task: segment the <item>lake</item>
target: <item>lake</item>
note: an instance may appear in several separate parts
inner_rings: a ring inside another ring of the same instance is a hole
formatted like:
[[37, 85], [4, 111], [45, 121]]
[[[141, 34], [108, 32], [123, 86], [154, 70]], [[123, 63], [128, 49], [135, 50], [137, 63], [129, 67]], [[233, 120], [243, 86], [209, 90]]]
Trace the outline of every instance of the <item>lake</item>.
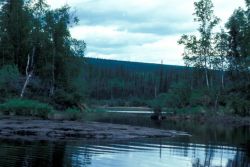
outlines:
[[212, 125], [189, 122], [183, 122], [167, 121], [160, 123], [153, 122], [149, 118], [149, 114], [125, 113], [92, 113], [85, 116], [87, 120], [114, 123], [137, 125], [172, 130], [178, 130], [185, 131], [192, 135], [191, 137], [185, 136], [173, 138], [140, 139], [123, 141], [92, 140], [78, 141], [56, 142], [41, 141], [33, 142], [14, 140], [1, 140], [0, 149], [0, 167], [24, 167], [28, 166], [45, 167], [58, 167], [62, 166], [85, 167], [246, 167], [250, 166], [250, 128], [245, 126], [243, 127], [234, 127], [222, 125]]

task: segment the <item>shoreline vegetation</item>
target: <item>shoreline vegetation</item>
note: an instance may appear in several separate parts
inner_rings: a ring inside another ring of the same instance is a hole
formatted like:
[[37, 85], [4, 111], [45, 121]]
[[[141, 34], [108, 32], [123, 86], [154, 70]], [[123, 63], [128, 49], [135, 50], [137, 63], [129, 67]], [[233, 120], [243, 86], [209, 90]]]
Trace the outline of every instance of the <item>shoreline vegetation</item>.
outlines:
[[[207, 111], [201, 107], [199, 109], [199, 112], [197, 108], [193, 109], [192, 108], [188, 108], [183, 111], [183, 109], [177, 110], [179, 109], [175, 110], [171, 109], [169, 110], [165, 108], [163, 109], [161, 115], [165, 116], [165, 120], [162, 120], [163, 123], [168, 121], [181, 122], [191, 122], [201, 124], [212, 124], [230, 126], [249, 126], [250, 124], [250, 117], [248, 116], [244, 117], [237, 115], [227, 113], [217, 112], [215, 113], [213, 110]], [[145, 107], [110, 107], [96, 106], [94, 110], [92, 111], [101, 113], [100, 112], [104, 113], [108, 111], [112, 111], [112, 113], [118, 113], [118, 115], [121, 111], [121, 114], [125, 113], [125, 115], [130, 113], [130, 111], [139, 111], [135, 113], [139, 115], [141, 111], [142, 115], [146, 110], [146, 114], [148, 114], [148, 118], [150, 121], [150, 114], [147, 112], [150, 111], [152, 115], [154, 112], [152, 108], [144, 106]], [[195, 110], [195, 112], [192, 111]], [[125, 112], [128, 111], [127, 113]]]
[[[2, 0], [0, 5], [0, 114], [7, 115], [10, 120], [16, 116], [27, 116], [51, 120], [44, 120], [45, 123], [53, 124], [53, 120], [80, 120], [87, 115], [95, 112], [108, 118], [112, 118], [112, 114], [104, 110], [126, 110], [149, 111], [153, 110], [156, 115], [166, 115], [166, 121], [195, 121], [202, 123], [228, 124], [237, 126], [244, 125], [249, 125], [250, 105], [250, 28], [249, 19], [250, 1], [246, 0], [246, 8], [237, 8], [223, 28], [220, 32], [215, 32], [220, 20], [214, 15], [213, 4], [211, 0], [199, 0], [194, 3], [194, 22], [199, 22], [198, 35], [183, 35], [177, 43], [184, 46], [183, 58], [186, 66], [170, 66], [145, 63], [99, 60], [84, 57], [87, 44], [82, 40], [77, 40], [72, 37], [69, 28], [78, 24], [79, 20], [68, 5], [53, 10], [44, 0], [33, 0], [29, 1], [19, 0], [10, 1]], [[130, 119], [120, 114], [118, 118]], [[66, 122], [64, 126], [71, 125]]]
[[[171, 113], [163, 111], [162, 115], [166, 116], [166, 119], [161, 121], [156, 121], [150, 120], [150, 114], [145, 114], [115, 113], [108, 113], [108, 110], [119, 111], [132, 111], [139, 108], [137, 107], [112, 107], [108, 108], [99, 107], [88, 112], [74, 111], [68, 111], [69, 113], [62, 111], [52, 111], [47, 117], [36, 115], [25, 115], [14, 113], [7, 115], [0, 115], [0, 138], [5, 139], [13, 139], [34, 141], [39, 140], [55, 141], [60, 140], [124, 140], [138, 138], [163, 138], [167, 137], [190, 136], [189, 134], [180, 131], [166, 130], [161, 130], [157, 128], [147, 128], [147, 125], [138, 127], [136, 122], [139, 120], [143, 121], [148, 120], [148, 122], [159, 124], [170, 123], [192, 124], [203, 126], [204, 125], [213, 125], [227, 127], [233, 127], [250, 126], [250, 117], [243, 117], [232, 115], [213, 115], [205, 113], [194, 114], [178, 113]], [[130, 119], [136, 123], [129, 124], [121, 122], [122, 119]], [[144, 107], [139, 107], [141, 113], [147, 109], [146, 111], [150, 111], [150, 108]], [[115, 121], [109, 124], [109, 120], [117, 120]], [[139, 116], [144, 115], [142, 118]]]
[[[112, 113], [117, 114], [113, 119], [121, 117], [127, 118], [126, 115], [133, 114], [134, 110], [138, 114], [146, 112], [148, 115], [148, 121], [150, 121], [150, 115], [155, 114], [154, 109], [147, 106], [137, 107], [130, 107], [118, 106], [114, 107], [104, 106], [93, 106], [84, 111], [77, 109], [67, 109], [63, 111], [56, 110], [50, 105], [36, 101], [32, 100], [16, 99], [12, 99], [0, 105], [0, 114], [3, 116], [11, 116], [8, 118], [19, 116], [23, 117], [24, 116], [28, 117], [39, 118], [46, 120], [60, 120], [79, 121], [84, 120], [84, 118], [93, 113], [98, 114], [101, 119], [102, 115], [105, 118], [112, 118]], [[204, 124], [208, 124], [210, 123], [234, 126], [245, 126], [250, 125], [250, 117], [245, 117], [239, 116], [225, 112], [215, 112], [212, 110], [206, 109], [202, 107], [197, 108], [193, 108], [177, 109], [171, 109], [163, 108], [160, 114], [161, 114], [167, 119], [161, 121], [173, 121], [192, 122]], [[93, 119], [92, 122], [97, 120]]]

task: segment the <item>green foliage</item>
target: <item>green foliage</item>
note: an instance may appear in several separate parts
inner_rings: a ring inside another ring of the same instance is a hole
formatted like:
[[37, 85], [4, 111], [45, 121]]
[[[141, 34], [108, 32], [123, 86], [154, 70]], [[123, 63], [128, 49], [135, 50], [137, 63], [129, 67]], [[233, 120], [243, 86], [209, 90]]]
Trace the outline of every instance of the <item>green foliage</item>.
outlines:
[[118, 107], [116, 106], [122, 107], [127, 106], [126, 101], [125, 99], [112, 99], [110, 100], [101, 100], [95, 101], [96, 106], [97, 105], [101, 105], [111, 107]]
[[183, 108], [189, 105], [189, 100], [191, 92], [190, 87], [189, 89], [188, 85], [183, 82], [178, 82], [180, 83], [173, 84], [170, 89], [168, 93], [161, 94], [152, 102], [151, 106], [153, 106], [153, 108], [161, 108], [165, 107], [170, 108]]
[[[246, 10], [242, 8], [238, 8], [229, 19], [226, 25], [228, 31], [222, 30], [218, 33], [213, 33], [213, 30], [220, 20], [213, 14], [213, 5], [211, 0], [200, 0], [194, 3], [195, 9], [194, 15], [195, 17], [194, 21], [199, 22], [199, 29], [198, 27], [199, 36], [191, 35], [182, 35], [184, 36], [177, 42], [185, 46], [184, 55], [185, 64], [201, 69], [201, 73], [196, 73], [191, 81], [197, 83], [206, 81], [206, 86], [198, 87], [193, 87], [192, 91], [190, 95], [189, 104], [191, 107], [202, 106], [211, 108], [212, 107], [218, 111], [219, 105], [223, 106], [227, 105], [230, 111], [232, 109], [234, 114], [243, 115], [249, 115], [249, 107], [250, 75], [249, 71], [250, 67], [249, 59], [250, 51], [250, 47], [249, 0], [245, 1], [247, 6]], [[173, 93], [169, 92], [169, 99], [174, 99], [170, 102], [175, 106], [178, 106], [178, 92], [182, 92], [180, 90], [174, 91], [172, 89]], [[218, 73], [217, 73], [213, 70], [218, 70]]]
[[166, 110], [166, 112], [171, 112], [177, 114], [192, 115], [203, 114], [207, 111], [203, 108], [205, 107], [200, 106], [197, 106], [193, 107], [188, 107], [176, 109], [171, 108]]
[[250, 51], [250, 26], [249, 22], [250, 18], [249, 11], [249, 0], [246, 0], [247, 9], [239, 8], [236, 10], [234, 12], [227, 22], [226, 26], [229, 31], [229, 46], [228, 53], [229, 69], [230, 79], [232, 83], [228, 92], [229, 95], [227, 103], [229, 107], [233, 109], [233, 113], [244, 116], [250, 114], [249, 112], [250, 105], [249, 101], [250, 99], [249, 95], [250, 91], [250, 75], [249, 71], [250, 67], [249, 59]]
[[210, 82], [211, 78], [209, 74], [209, 70], [207, 69], [211, 69], [213, 65], [213, 59], [215, 58], [214, 43], [216, 37], [212, 34], [214, 34], [213, 29], [217, 26], [219, 22], [219, 18], [216, 17], [213, 12], [213, 4], [211, 0], [200, 0], [194, 3], [195, 10], [194, 15], [195, 16], [194, 21], [199, 23], [199, 29], [198, 27], [199, 36], [193, 35], [183, 35], [179, 41], [178, 42], [179, 44], [184, 45], [185, 49], [183, 54], [185, 63], [189, 66], [193, 66], [197, 68], [203, 69], [206, 86], [209, 88], [210, 86]]
[[32, 100], [16, 99], [12, 99], [2, 104], [0, 104], [0, 112], [7, 115], [11, 115], [30, 116], [34, 116], [43, 118], [47, 118], [48, 114], [53, 111], [53, 107], [47, 104]]
[[184, 59], [185, 60], [187, 64], [196, 66], [197, 67], [207, 68], [210, 66], [208, 66], [211, 62], [208, 61], [211, 60], [207, 57], [211, 56], [212, 52], [212, 42], [213, 38], [212, 33], [214, 27], [218, 24], [219, 20], [213, 13], [213, 5], [211, 0], [198, 0], [200, 1], [194, 3], [195, 9], [194, 15], [195, 17], [194, 21], [200, 23], [200, 28], [199, 26], [198, 30], [200, 34], [200, 37], [193, 35], [189, 36], [187, 35], [183, 35], [181, 39], [177, 43], [182, 44], [185, 46]]
[[[60, 77], [60, 81], [61, 82], [57, 81], [57, 89], [56, 87], [53, 97], [52, 95], [53, 101], [54, 103], [63, 107], [64, 108], [71, 107], [75, 107], [79, 104], [84, 102], [86, 98], [87, 93], [87, 89], [86, 82], [84, 76], [84, 63], [83, 58], [77, 57], [70, 57], [72, 58], [68, 58], [66, 63], [65, 64], [64, 74]], [[78, 68], [81, 67], [83, 68]]]
[[20, 78], [20, 75], [18, 70], [16, 66], [12, 65], [4, 65], [0, 70], [0, 92], [1, 96], [0, 98], [6, 98], [10, 96], [16, 96], [18, 92], [18, 82]]
[[140, 107], [147, 106], [147, 101], [143, 99], [136, 97], [132, 98], [130, 98], [128, 102], [129, 104], [129, 106], [136, 107]]
[[231, 109], [232, 109], [232, 113], [235, 114], [242, 116], [249, 116], [250, 114], [250, 101], [243, 96], [238, 94], [233, 94], [235, 95], [231, 95], [228, 99], [229, 99], [228, 102], [228, 108]]
[[78, 101], [75, 97], [71, 92], [68, 92], [63, 89], [58, 89], [55, 91], [55, 95], [53, 96], [53, 100], [55, 104], [57, 104], [61, 106], [65, 106], [66, 108], [66, 106], [73, 107], [75, 105], [75, 101]]
[[[20, 71], [21, 76], [25, 76], [27, 71], [32, 72], [32, 76], [27, 87], [27, 90], [25, 94], [26, 98], [32, 98], [36, 95], [35, 99], [55, 99], [54, 103], [57, 103], [61, 105], [65, 102], [72, 106], [83, 101], [85, 97], [85, 85], [82, 84], [84, 80], [80, 66], [83, 66], [83, 57], [85, 53], [86, 43], [72, 38], [70, 34], [69, 27], [71, 27], [77, 23], [78, 19], [71, 14], [70, 7], [66, 6], [56, 9], [51, 9], [45, 0], [33, 0], [29, 1], [23, 0], [3, 0], [0, 9], [0, 44], [1, 48], [0, 55], [0, 66], [5, 68], [0, 73], [0, 91], [3, 99], [8, 94], [9, 98], [16, 95], [13, 88], [10, 88], [12, 95], [8, 91], [8, 85], [13, 87], [13, 83], [21, 83], [20, 87], [22, 87], [25, 81], [18, 82], [19, 77], [15, 75]], [[3, 67], [7, 64], [11, 64], [9, 67]], [[39, 81], [39, 86], [33, 85]], [[28, 59], [32, 54], [32, 58], [30, 60]], [[29, 66], [26, 65], [30, 62]], [[10, 68], [13, 68], [12, 72]]]
[[209, 90], [207, 89], [195, 89], [197, 90], [193, 90], [191, 94], [190, 101], [190, 105], [194, 107], [195, 106], [209, 106], [211, 103], [211, 98], [209, 94]]
[[[71, 15], [70, 6], [64, 6], [58, 9], [53, 9], [43, 0], [2, 0], [0, 7], [0, 63], [0, 101], [17, 96], [20, 92], [26, 71], [32, 72], [32, 77], [29, 82], [25, 96], [32, 99], [42, 99], [48, 101], [59, 109], [71, 108], [75, 108], [86, 101], [87, 97], [98, 100], [106, 99], [103, 105], [114, 106], [144, 106], [149, 99], [154, 99], [149, 103], [154, 109], [159, 111], [163, 108], [178, 110], [188, 107], [195, 108], [199, 106], [212, 107], [218, 104], [226, 104], [233, 109], [235, 114], [248, 115], [249, 111], [250, 76], [249, 72], [250, 66], [250, 47], [249, 0], [245, 0], [246, 8], [238, 8], [230, 18], [226, 26], [228, 31], [223, 30], [219, 33], [213, 33], [220, 20], [214, 15], [212, 0], [199, 0], [194, 3], [194, 21], [199, 23], [198, 35], [183, 35], [178, 44], [185, 45], [184, 58], [186, 64], [195, 68], [187, 68], [183, 67], [113, 61], [102, 60], [97, 63], [86, 63], [83, 58], [86, 50], [86, 43], [72, 38], [69, 29], [78, 22], [77, 18]], [[34, 101], [30, 101], [14, 99], [20, 108], [21, 115], [42, 115], [39, 111], [46, 107], [39, 104], [40, 108], [36, 109]], [[1, 105], [7, 109], [16, 104], [9, 101]], [[32, 54], [35, 50], [34, 58], [32, 58], [32, 65], [27, 66], [28, 57]], [[79, 111], [68, 109], [67, 113], [71, 113], [73, 120]], [[232, 85], [231, 91], [227, 88], [229, 84]], [[16, 111], [11, 112], [15, 114], [20, 114]], [[87, 59], [93, 62], [96, 59]], [[230, 94], [231, 98], [225, 98]], [[27, 105], [30, 109], [25, 108]]]
[[78, 120], [82, 118], [83, 116], [83, 114], [80, 110], [72, 108], [70, 108], [66, 110], [65, 109], [64, 114], [68, 120]]
[[28, 6], [28, 2], [23, 0], [19, 0], [11, 1], [3, 0], [4, 2], [2, 6], [0, 6], [0, 31], [2, 32], [0, 38], [0, 42], [1, 50], [0, 59], [3, 64], [15, 64], [18, 68], [21, 73], [25, 73], [26, 58], [31, 46], [31, 40], [30, 35], [32, 31], [33, 27], [32, 20], [32, 15], [30, 10]]
[[71, 48], [72, 52], [75, 56], [84, 57], [85, 55], [86, 45], [85, 41], [81, 40], [72, 39], [71, 42]]
[[149, 106], [152, 108], [153, 108], [154, 111], [157, 112], [161, 111], [163, 107], [165, 107], [169, 99], [168, 96], [169, 98], [168, 94], [164, 94], [166, 93], [162, 94], [161, 94], [156, 97], [156, 98], [149, 102]]
[[184, 82], [180, 82], [171, 86], [170, 90], [168, 94], [169, 94], [169, 100], [172, 100], [167, 102], [168, 106], [171, 106], [172, 104], [172, 107], [182, 108], [188, 105], [189, 104], [189, 100], [191, 92], [189, 85]]
[[108, 101], [109, 102], [105, 104], [108, 105], [110, 107], [122, 106], [120, 107], [126, 106], [126, 104], [125, 100], [119, 99], [112, 99]]
[[180, 66], [165, 65], [142, 63], [121, 61], [107, 60], [90, 58], [86, 58], [85, 74], [86, 78], [87, 87], [89, 94], [89, 98], [99, 100], [110, 99], [114, 100], [121, 99], [126, 103], [123, 105], [130, 106], [131, 103], [133, 103], [137, 106], [141, 105], [145, 105], [146, 101], [155, 97], [155, 93], [157, 95], [164, 92], [168, 91], [171, 84], [177, 82], [186, 75], [191, 75], [191, 68]]

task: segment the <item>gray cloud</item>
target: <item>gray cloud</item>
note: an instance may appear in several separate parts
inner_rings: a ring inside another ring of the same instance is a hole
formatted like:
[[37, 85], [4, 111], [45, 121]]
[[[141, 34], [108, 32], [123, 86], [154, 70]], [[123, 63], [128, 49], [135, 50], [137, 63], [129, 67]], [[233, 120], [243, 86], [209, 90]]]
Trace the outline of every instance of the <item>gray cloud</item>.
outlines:
[[138, 15], [134, 16], [129, 14], [125, 12], [119, 11], [99, 11], [89, 10], [82, 9], [84, 10], [77, 10], [77, 14], [80, 19], [81, 17], [81, 24], [88, 25], [105, 25], [123, 23], [133, 23], [145, 21], [148, 19], [146, 18]]
[[82, 8], [77, 8], [77, 14], [80, 19], [80, 25], [96, 26], [97, 25], [107, 26], [112, 25], [119, 27], [119, 30], [124, 30], [132, 32], [149, 33], [160, 35], [168, 35], [182, 33], [187, 33], [192, 32], [196, 29], [193, 27], [179, 26], [182, 25], [189, 24], [191, 19], [192, 21], [192, 16], [188, 17], [183, 17], [183, 13], [179, 13], [174, 16], [169, 12], [151, 11], [145, 11], [136, 13], [112, 9], [109, 11], [89, 9], [89, 10]]
[[[198, 26], [193, 21], [193, 2], [197, 0], [57, 0], [47, 0], [54, 8], [64, 4], [67, 2], [75, 11], [80, 20], [80, 22], [78, 26], [71, 29], [72, 36], [79, 39], [84, 39], [87, 43], [87, 56], [134, 61], [138, 61], [158, 63], [162, 60], [168, 64], [183, 64], [182, 57], [183, 47], [176, 44], [182, 34], [187, 34], [194, 33]], [[215, 14], [222, 18], [222, 25], [238, 5], [244, 6], [244, 0], [213, 0], [215, 8]]]
[[180, 27], [181, 23], [179, 25], [175, 23], [168, 22], [164, 23], [156, 23], [153, 22], [149, 23], [139, 24], [131, 26], [129, 30], [132, 32], [150, 33], [152, 34], [161, 35], [173, 35], [183, 33], [189, 33], [195, 31], [195, 28], [192, 26], [181, 26]]
[[109, 47], [109, 48], [107, 47], [103, 48], [102, 46], [102, 48], [95, 46], [91, 46], [89, 47], [88, 48], [88, 52], [91, 52], [89, 53], [93, 52], [100, 53], [105, 55], [109, 55], [116, 54], [118, 51], [119, 53], [124, 52], [120, 50], [125, 50], [126, 48], [125, 46], [117, 47]]

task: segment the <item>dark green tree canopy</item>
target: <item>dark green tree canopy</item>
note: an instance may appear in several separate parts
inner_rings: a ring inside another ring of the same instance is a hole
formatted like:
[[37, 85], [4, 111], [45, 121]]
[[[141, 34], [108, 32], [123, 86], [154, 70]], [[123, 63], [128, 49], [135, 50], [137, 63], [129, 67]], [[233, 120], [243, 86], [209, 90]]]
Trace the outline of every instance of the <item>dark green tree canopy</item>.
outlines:
[[78, 61], [81, 62], [84, 60], [77, 58], [85, 56], [86, 43], [72, 38], [70, 33], [69, 28], [75, 25], [78, 21], [77, 17], [75, 17], [69, 6], [64, 6], [58, 9], [51, 9], [45, 0], [1, 0], [0, 21], [0, 67], [7, 65], [15, 65], [20, 73], [27, 76], [32, 74], [41, 81], [41, 85], [40, 90], [45, 97], [50, 95], [52, 98], [57, 90], [62, 90], [65, 92], [70, 94], [78, 91], [80, 87], [74, 83], [74, 80], [79, 80], [79, 76], [81, 75], [81, 68], [76, 70], [73, 65]]

